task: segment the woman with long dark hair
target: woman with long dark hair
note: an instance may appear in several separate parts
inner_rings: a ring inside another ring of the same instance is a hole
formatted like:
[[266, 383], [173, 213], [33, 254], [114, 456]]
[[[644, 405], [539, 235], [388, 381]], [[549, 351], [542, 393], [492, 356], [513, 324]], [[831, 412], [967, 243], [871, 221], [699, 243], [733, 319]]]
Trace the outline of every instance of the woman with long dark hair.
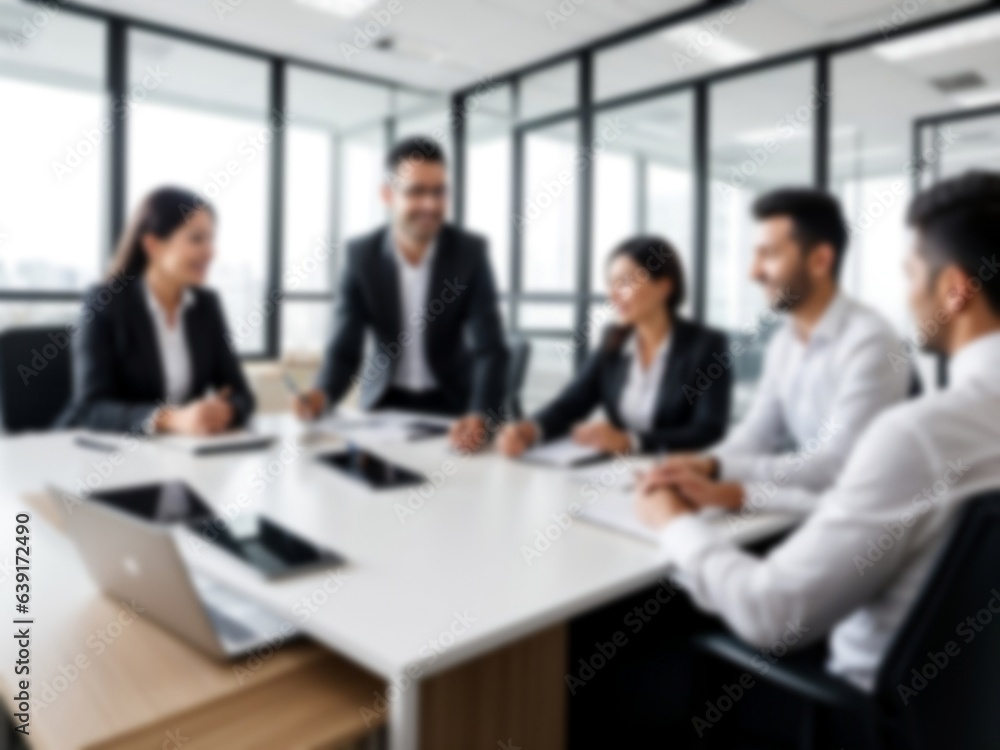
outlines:
[[[703, 448], [723, 437], [729, 418], [731, 371], [721, 364], [730, 359], [726, 335], [676, 315], [685, 297], [685, 278], [676, 251], [664, 238], [639, 236], [622, 243], [612, 251], [607, 266], [610, 299], [619, 322], [607, 328], [596, 351], [587, 360], [573, 381], [532, 419], [508, 425], [500, 435], [500, 451], [513, 458], [533, 444], [571, 434], [573, 441], [610, 453], [685, 451]], [[603, 408], [603, 419], [584, 421], [598, 405]]]
[[146, 196], [122, 237], [108, 279], [89, 292], [74, 339], [74, 393], [65, 422], [70, 425], [119, 432], [163, 432], [200, 435], [216, 434], [243, 423], [253, 411], [254, 401], [228, 339], [223, 312], [217, 295], [203, 286], [214, 252], [215, 216], [212, 208], [192, 192], [165, 186]]

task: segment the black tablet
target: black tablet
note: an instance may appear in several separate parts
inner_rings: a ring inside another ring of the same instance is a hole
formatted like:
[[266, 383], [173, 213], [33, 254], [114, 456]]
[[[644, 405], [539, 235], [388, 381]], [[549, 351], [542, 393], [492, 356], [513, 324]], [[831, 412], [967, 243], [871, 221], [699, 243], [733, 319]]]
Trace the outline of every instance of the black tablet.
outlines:
[[420, 484], [427, 480], [422, 476], [408, 469], [390, 463], [383, 458], [360, 447], [352, 446], [345, 450], [317, 455], [317, 460], [352, 478], [365, 484], [373, 489], [388, 489]]
[[251, 520], [240, 518], [239, 530], [234, 530], [233, 525], [212, 519], [201, 519], [190, 523], [189, 527], [204, 540], [220, 547], [256, 569], [268, 578], [279, 578], [320, 568], [334, 567], [344, 564], [344, 558], [330, 550], [319, 547], [263, 517], [257, 517]]
[[135, 516], [141, 520], [151, 523], [161, 523], [165, 524], [184, 522], [213, 517], [214, 513], [204, 500], [181, 480], [107, 490], [95, 491], [89, 496], [89, 500]]

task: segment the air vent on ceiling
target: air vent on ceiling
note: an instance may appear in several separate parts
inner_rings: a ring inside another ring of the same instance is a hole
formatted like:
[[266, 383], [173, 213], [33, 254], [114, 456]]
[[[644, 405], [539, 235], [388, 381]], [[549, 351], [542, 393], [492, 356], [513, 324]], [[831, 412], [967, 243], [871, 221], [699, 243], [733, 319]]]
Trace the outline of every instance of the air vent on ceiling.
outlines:
[[931, 79], [930, 83], [941, 92], [946, 93], [953, 93], [966, 91], [981, 87], [986, 83], [983, 77], [977, 71], [967, 71], [939, 78]]

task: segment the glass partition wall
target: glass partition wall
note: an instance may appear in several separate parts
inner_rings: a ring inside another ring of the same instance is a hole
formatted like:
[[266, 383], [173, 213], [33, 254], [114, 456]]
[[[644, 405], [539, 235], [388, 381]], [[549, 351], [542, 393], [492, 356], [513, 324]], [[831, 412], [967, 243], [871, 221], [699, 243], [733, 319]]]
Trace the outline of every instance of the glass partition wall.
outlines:
[[[219, 208], [219, 253], [212, 281], [221, 289], [237, 347], [245, 357], [315, 356], [329, 326], [344, 241], [384, 221], [378, 190], [387, 144], [404, 135], [426, 133], [442, 140], [455, 167], [453, 219], [488, 239], [506, 322], [535, 343], [527, 401], [544, 399], [569, 377], [609, 317], [604, 286], [604, 259], [617, 242], [638, 232], [666, 235], [680, 251], [692, 290], [684, 313], [743, 337], [771, 320], [747, 274], [753, 228], [747, 209], [756, 194], [781, 184], [826, 186], [843, 200], [853, 236], [842, 278], [845, 290], [886, 314], [904, 337], [918, 337], [903, 302], [901, 263], [907, 240], [900, 219], [914, 188], [973, 165], [997, 163], [1000, 13], [995, 2], [964, 0], [910, 4], [902, 15], [892, 0], [804, 6], [794, 13], [779, 0], [662, 3], [663, 16], [503, 76], [482, 76], [462, 92], [434, 92], [71, 5], [48, 17], [43, 33], [28, 35], [35, 7], [15, 0], [0, 0], [0, 26], [17, 30], [0, 49], [0, 92], [9, 114], [0, 124], [0, 163], [21, 177], [0, 187], [0, 326], [71, 321], [85, 286], [100, 279], [128, 212], [148, 188], [170, 181], [196, 189]], [[759, 366], [759, 345], [737, 361], [738, 412], [751, 394]], [[928, 385], [934, 381], [933, 363], [915, 355]]]
[[210, 39], [84, 8], [61, 5], [57, 12], [17, 0], [0, 0], [0, 26], [5, 30], [0, 52], [0, 96], [6, 108], [0, 122], [0, 163], [11, 178], [0, 183], [0, 329], [25, 325], [65, 325], [75, 320], [84, 289], [102, 279], [127, 216], [150, 190], [166, 184], [190, 188], [215, 207], [218, 218], [216, 252], [209, 282], [220, 291], [236, 351], [247, 358], [317, 357], [329, 330], [343, 243], [385, 221], [379, 193], [387, 144], [394, 138], [419, 132], [435, 136], [453, 152], [449, 96]]
[[[466, 154], [457, 181], [467, 194], [462, 223], [489, 236], [503, 293], [505, 314], [514, 331], [531, 338], [535, 350], [527, 402], [541, 400], [564, 384], [610, 320], [604, 275], [607, 253], [622, 240], [639, 232], [664, 235], [678, 248], [692, 290], [683, 313], [722, 329], [745, 346], [734, 362], [736, 381], [735, 419], [743, 413], [756, 387], [764, 345], [778, 320], [749, 276], [754, 240], [751, 206], [757, 195], [780, 186], [815, 186], [830, 190], [841, 199], [852, 237], [840, 282], [847, 293], [885, 314], [905, 341], [918, 335], [906, 309], [902, 261], [908, 245], [902, 215], [915, 187], [975, 165], [1000, 164], [1000, 44], [1000, 13], [992, 3], [927, 4], [900, 18], [888, 4], [849, 24], [850, 8], [826, 7], [790, 18], [778, 2], [760, 0], [756, 3], [714, 3], [697, 13], [683, 13], [646, 33], [626, 34], [496, 80], [506, 103], [485, 123], [471, 120], [460, 143]], [[914, 352], [913, 363], [928, 388], [936, 387], [936, 362]], [[476, 190], [498, 176], [504, 186], [492, 192]], [[507, 228], [495, 217], [511, 214]]]

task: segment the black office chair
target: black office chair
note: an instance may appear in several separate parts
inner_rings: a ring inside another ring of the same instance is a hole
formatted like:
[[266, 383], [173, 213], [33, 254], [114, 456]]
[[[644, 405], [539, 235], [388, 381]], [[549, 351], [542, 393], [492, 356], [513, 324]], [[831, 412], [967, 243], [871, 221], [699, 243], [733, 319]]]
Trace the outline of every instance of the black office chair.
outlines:
[[0, 333], [0, 432], [14, 433], [24, 431], [50, 429], [66, 407], [71, 395], [71, 363], [70, 338], [65, 328], [39, 328], [10, 329]]
[[923, 395], [923, 388], [922, 379], [917, 368], [913, 367], [910, 370], [910, 382], [907, 397], [910, 399], [918, 398]]
[[509, 352], [509, 359], [507, 376], [506, 405], [513, 419], [520, 419], [523, 415], [520, 396], [526, 377], [531, 351], [531, 345], [528, 339], [515, 333], [508, 337], [507, 345]]
[[[821, 666], [788, 655], [762, 674], [753, 661], [760, 653], [728, 633], [699, 636], [695, 642], [707, 652], [804, 699], [808, 705], [803, 728], [803, 746], [819, 749], [825, 720], [835, 711], [861, 729], [871, 750], [939, 750], [946, 747], [967, 750], [995, 750], [1000, 747], [1000, 490], [968, 501], [926, 584], [880, 665], [875, 689], [870, 695], [825, 671]], [[966, 620], [980, 618], [974, 627]]]

